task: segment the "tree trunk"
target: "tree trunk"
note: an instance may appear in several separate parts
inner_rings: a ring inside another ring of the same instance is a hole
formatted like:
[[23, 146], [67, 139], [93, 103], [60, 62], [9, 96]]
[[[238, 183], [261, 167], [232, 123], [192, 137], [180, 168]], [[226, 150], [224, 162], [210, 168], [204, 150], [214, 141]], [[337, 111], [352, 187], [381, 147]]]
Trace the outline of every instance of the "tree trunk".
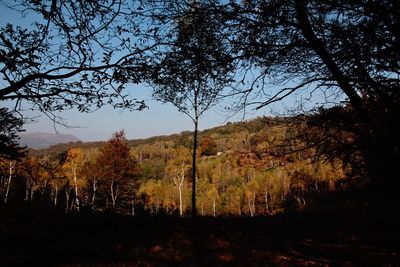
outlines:
[[16, 163], [16, 161], [10, 161], [9, 164], [9, 176], [8, 178], [6, 190], [4, 199], [4, 203], [7, 203], [8, 196], [11, 182], [12, 178], [13, 171], [15, 167]]
[[249, 196], [248, 199], [248, 206], [251, 218], [252, 217], [254, 216], [253, 213], [251, 202], [251, 198]]
[[30, 178], [28, 177], [27, 176], [26, 181], [25, 186], [26, 184], [25, 191], [25, 201], [29, 201], [30, 199], [31, 192], [30, 192], [32, 189], [32, 182]]
[[255, 208], [255, 204], [256, 192], [253, 192], [253, 203], [252, 201], [253, 209], [253, 213], [255, 216], [256, 209]]
[[57, 205], [58, 190], [58, 186], [56, 184], [55, 188], [54, 203], [54, 207], [58, 206]]
[[97, 186], [97, 180], [95, 179], [94, 178], [92, 186], [93, 188], [92, 203], [92, 209], [94, 212], [95, 208], [95, 201]]
[[75, 166], [73, 170], [74, 174], [74, 178], [75, 194], [75, 202], [77, 207], [78, 213], [79, 211], [79, 203], [78, 192], [77, 177], [76, 169]]
[[112, 208], [114, 212], [116, 207], [116, 202], [118, 195], [118, 188], [114, 188], [115, 181], [111, 181], [110, 189], [112, 204]]
[[267, 214], [269, 214], [269, 207], [268, 198], [268, 194], [266, 191], [264, 195], [265, 199], [266, 211]]
[[111, 181], [110, 189], [110, 193], [112, 202], [112, 207], [114, 211], [115, 206], [114, 199], [114, 186], [113, 188], [114, 181]]
[[196, 114], [194, 122], [195, 126], [193, 138], [193, 145], [192, 164], [192, 206], [191, 213], [192, 217], [196, 217], [197, 216], [196, 199], [196, 164], [197, 152], [198, 124], [198, 119], [197, 114]]
[[216, 217], [216, 201], [214, 197], [213, 200], [213, 216]]
[[332, 57], [329, 53], [322, 41], [316, 36], [313, 30], [307, 13], [306, 6], [306, 0], [299, 0], [295, 1], [295, 5], [300, 28], [303, 35], [312, 49], [313, 49], [332, 74], [333, 79], [337, 82], [342, 91], [347, 95], [351, 104], [355, 110], [360, 111], [362, 107], [363, 102], [361, 97], [357, 93], [355, 89], [351, 86], [347, 77], [343, 73]]
[[182, 191], [181, 184], [178, 188], [179, 192], [179, 199], [180, 207], [179, 205], [180, 209], [180, 216], [184, 215], [183, 214], [183, 210], [182, 195]]
[[183, 215], [183, 205], [182, 192], [182, 188], [185, 176], [185, 172], [184, 163], [182, 163], [181, 172], [180, 178], [179, 181], [175, 178], [179, 178], [178, 177], [174, 177], [174, 184], [178, 187], [179, 197], [180, 217], [181, 216]]
[[69, 187], [66, 191], [65, 189], [66, 199], [66, 205], [65, 212], [68, 213], [69, 211], [69, 204], [70, 196]]

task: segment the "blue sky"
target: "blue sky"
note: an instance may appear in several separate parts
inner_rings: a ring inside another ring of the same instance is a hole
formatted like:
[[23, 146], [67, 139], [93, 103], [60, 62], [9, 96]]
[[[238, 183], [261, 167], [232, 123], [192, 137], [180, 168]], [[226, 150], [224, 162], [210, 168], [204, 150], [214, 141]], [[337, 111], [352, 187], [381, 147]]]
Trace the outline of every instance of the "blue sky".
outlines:
[[[177, 133], [186, 130], [192, 130], [193, 124], [190, 118], [179, 112], [170, 104], [162, 104], [151, 99], [151, 90], [140, 85], [130, 85], [127, 89], [131, 96], [140, 99], [145, 99], [149, 108], [145, 110], [141, 111], [116, 110], [111, 107], [106, 106], [92, 113], [81, 113], [75, 110], [69, 110], [56, 114], [64, 119], [66, 124], [73, 127], [65, 127], [60, 125], [56, 125], [47, 117], [39, 112], [27, 111], [21, 111], [24, 117], [35, 118], [33, 122], [24, 125], [26, 132], [55, 132], [72, 134], [84, 141], [106, 140], [111, 136], [113, 132], [124, 129], [129, 139], [142, 138], [158, 135]], [[223, 107], [230, 105], [229, 101], [225, 101], [221, 106], [212, 109], [204, 114], [200, 121], [199, 129], [204, 129], [213, 127], [224, 124], [228, 121], [237, 121], [243, 119], [243, 113], [230, 117], [232, 115], [223, 111]], [[25, 17], [21, 17], [18, 13], [10, 11], [0, 4], [0, 27], [4, 27], [6, 23], [10, 23], [24, 27], [29, 27], [32, 19], [29, 15]], [[266, 114], [265, 110], [256, 113], [252, 112], [247, 113], [246, 119], [248, 118]], [[13, 102], [0, 102], [1, 106], [13, 107]], [[28, 111], [29, 105], [25, 104], [24, 108]], [[5, 85], [0, 80], [0, 87]]]
[[[65, 119], [66, 124], [73, 127], [68, 128], [60, 125], [56, 125], [48, 118], [44, 115], [38, 112], [23, 112], [26, 117], [35, 117], [35, 122], [26, 124], [24, 126], [27, 132], [53, 132], [57, 130], [60, 133], [67, 133], [72, 134], [84, 141], [107, 140], [113, 132], [124, 129], [128, 139], [146, 138], [151, 136], [178, 133], [185, 130], [193, 130], [193, 124], [190, 118], [183, 114], [178, 112], [171, 104], [162, 104], [151, 99], [151, 90], [138, 85], [136, 88], [126, 88], [132, 91], [131, 95], [141, 99], [145, 99], [149, 108], [142, 111], [116, 110], [109, 106], [106, 106], [92, 113], [81, 113], [75, 110], [68, 110], [58, 114]], [[229, 121], [243, 120], [244, 112], [234, 115], [223, 110], [224, 106], [229, 106], [231, 100], [226, 100], [218, 106], [206, 112], [200, 120], [200, 129], [205, 129], [225, 124]], [[245, 114], [246, 119], [264, 115], [269, 115], [268, 108], [257, 112], [250, 110]]]
[[[124, 129], [129, 139], [144, 138], [156, 135], [162, 135], [176, 133], [186, 130], [193, 130], [193, 124], [190, 118], [179, 112], [170, 104], [162, 104], [151, 99], [151, 90], [140, 85], [129, 85], [127, 91], [131, 96], [139, 99], [144, 99], [149, 107], [148, 109], [141, 111], [116, 110], [107, 106], [95, 112], [87, 114], [73, 110], [69, 110], [56, 114], [64, 119], [67, 125], [77, 127], [64, 127], [60, 125], [55, 125], [51, 120], [41, 113], [29, 111], [22, 112], [24, 117], [35, 117], [35, 123], [29, 123], [24, 126], [27, 132], [56, 132], [72, 134], [84, 141], [108, 140], [113, 132]], [[229, 121], [237, 121], [265, 115], [269, 116], [275, 113], [270, 110], [281, 113], [288, 107], [294, 107], [295, 103], [307, 96], [306, 94], [291, 97], [282, 102], [266, 107], [261, 110], [256, 112], [251, 108], [247, 109], [246, 113], [241, 112], [233, 116], [229, 113], [223, 111], [224, 107], [231, 106], [231, 100], [227, 99], [217, 107], [206, 112], [200, 120], [200, 130], [205, 129], [224, 124]], [[0, 4], [0, 28], [9, 22], [23, 26], [28, 26], [31, 18], [27, 17], [23, 19], [15, 19], [12, 12], [7, 11]], [[307, 106], [312, 106], [316, 103], [321, 102], [321, 96], [317, 94]], [[1, 106], [6, 106], [11, 107], [13, 103], [0, 102]], [[270, 89], [274, 90], [278, 87], [271, 86]], [[0, 80], [0, 87], [4, 84]], [[261, 101], [266, 99], [257, 99]]]

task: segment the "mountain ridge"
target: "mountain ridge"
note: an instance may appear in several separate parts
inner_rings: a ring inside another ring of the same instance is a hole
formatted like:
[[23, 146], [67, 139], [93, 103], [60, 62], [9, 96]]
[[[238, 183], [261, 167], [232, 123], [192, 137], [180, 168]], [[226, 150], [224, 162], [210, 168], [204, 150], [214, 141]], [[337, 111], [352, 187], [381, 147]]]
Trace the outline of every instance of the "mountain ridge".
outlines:
[[37, 149], [38, 149], [48, 148], [54, 145], [65, 143], [76, 142], [80, 142], [81, 140], [75, 136], [71, 134], [54, 133], [38, 132], [25, 132], [27, 133], [22, 133], [18, 136], [20, 136], [20, 143], [22, 146], [26, 146], [30, 148]]

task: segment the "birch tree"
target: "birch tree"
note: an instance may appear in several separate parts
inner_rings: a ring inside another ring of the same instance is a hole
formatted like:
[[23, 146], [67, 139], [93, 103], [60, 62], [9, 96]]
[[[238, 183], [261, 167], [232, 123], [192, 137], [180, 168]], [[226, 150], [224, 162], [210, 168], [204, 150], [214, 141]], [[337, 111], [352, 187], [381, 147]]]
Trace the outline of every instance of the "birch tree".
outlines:
[[8, 174], [8, 178], [6, 182], [6, 186], [4, 196], [4, 203], [6, 204], [8, 199], [12, 178], [14, 174], [17, 161], [15, 160], [7, 160]]
[[73, 148], [68, 151], [65, 163], [64, 162], [63, 168], [65, 172], [66, 176], [68, 180], [72, 181], [71, 184], [73, 185], [74, 191], [74, 195], [75, 199], [74, 200], [77, 211], [79, 211], [80, 207], [79, 194], [79, 186], [81, 182], [81, 178], [78, 178], [81, 174], [82, 169], [83, 165], [84, 155], [82, 149], [78, 148]]

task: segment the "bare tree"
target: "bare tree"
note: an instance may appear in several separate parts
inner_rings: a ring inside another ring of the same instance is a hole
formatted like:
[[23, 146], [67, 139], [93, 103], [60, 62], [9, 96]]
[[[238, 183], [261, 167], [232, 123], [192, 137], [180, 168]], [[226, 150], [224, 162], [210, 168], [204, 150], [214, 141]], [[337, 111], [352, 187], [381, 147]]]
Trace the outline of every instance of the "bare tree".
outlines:
[[179, 206], [180, 216], [184, 215], [183, 214], [183, 204], [182, 193], [185, 176], [185, 165], [183, 162], [180, 170], [180, 174], [175, 175], [173, 179], [174, 183], [174, 185], [178, 187], [179, 197]]

